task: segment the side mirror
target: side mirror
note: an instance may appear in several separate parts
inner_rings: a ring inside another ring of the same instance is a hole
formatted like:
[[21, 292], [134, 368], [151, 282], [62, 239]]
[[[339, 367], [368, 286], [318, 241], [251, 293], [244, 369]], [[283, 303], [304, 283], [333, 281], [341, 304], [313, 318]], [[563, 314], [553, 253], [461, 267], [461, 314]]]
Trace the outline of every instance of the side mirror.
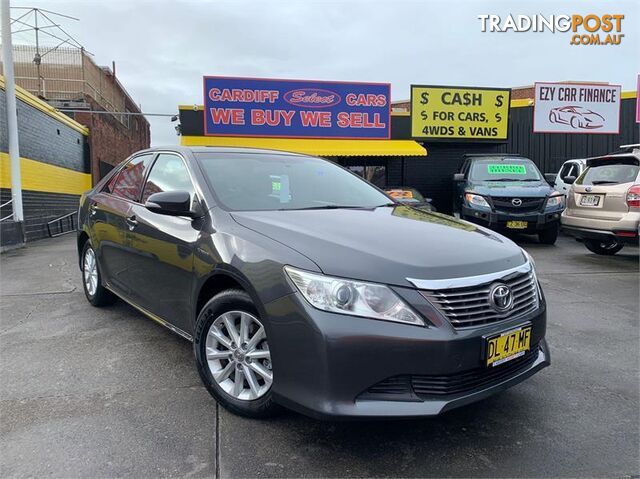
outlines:
[[545, 173], [544, 176], [547, 183], [553, 186], [555, 183], [557, 175], [556, 173]]
[[570, 185], [575, 183], [574, 182], [576, 181], [576, 177], [574, 176], [567, 176], [563, 179], [564, 183], [565, 183]]
[[457, 173], [453, 175], [453, 181], [456, 182], [461, 182], [465, 180], [464, 174], [460, 173]]
[[199, 215], [191, 210], [191, 194], [185, 191], [168, 191], [166, 192], [160, 192], [152, 194], [146, 201], [145, 206], [148, 210], [158, 214], [173, 216], [185, 216], [193, 218]]

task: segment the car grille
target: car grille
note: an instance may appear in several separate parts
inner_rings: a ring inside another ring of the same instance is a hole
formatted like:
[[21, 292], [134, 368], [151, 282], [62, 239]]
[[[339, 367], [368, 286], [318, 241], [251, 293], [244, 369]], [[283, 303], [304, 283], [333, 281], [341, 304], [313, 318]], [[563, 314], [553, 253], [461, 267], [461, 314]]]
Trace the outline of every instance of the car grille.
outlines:
[[492, 323], [523, 315], [534, 310], [538, 307], [538, 302], [536, 280], [532, 271], [501, 279], [497, 282], [506, 284], [511, 290], [514, 299], [512, 309], [503, 313], [497, 312], [489, 302], [489, 293], [493, 282], [477, 286], [442, 290], [427, 291], [421, 290], [422, 294], [447, 317], [455, 328], [469, 327]]
[[[536, 212], [540, 210], [546, 198], [530, 198], [508, 197], [492, 197], [491, 200], [495, 210], [499, 212], [518, 213], [525, 213]], [[519, 199], [523, 202], [520, 206], [513, 205], [512, 200]]]
[[471, 391], [484, 389], [500, 383], [518, 374], [531, 366], [538, 356], [539, 346], [535, 346], [524, 355], [495, 367], [481, 367], [466, 371], [447, 375], [401, 375], [388, 378], [372, 386], [359, 396], [360, 399], [408, 401], [461, 395]]

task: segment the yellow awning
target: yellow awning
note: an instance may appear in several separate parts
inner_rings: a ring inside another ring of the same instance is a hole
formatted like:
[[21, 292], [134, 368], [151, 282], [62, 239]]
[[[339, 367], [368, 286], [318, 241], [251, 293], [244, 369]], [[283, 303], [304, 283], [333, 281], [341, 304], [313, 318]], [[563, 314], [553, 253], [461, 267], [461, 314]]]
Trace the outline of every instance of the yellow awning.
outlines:
[[197, 136], [181, 136], [181, 146], [229, 146], [272, 149], [321, 156], [427, 156], [427, 150], [416, 142], [411, 140], [351, 140], [329, 139], [292, 139], [270, 138]]

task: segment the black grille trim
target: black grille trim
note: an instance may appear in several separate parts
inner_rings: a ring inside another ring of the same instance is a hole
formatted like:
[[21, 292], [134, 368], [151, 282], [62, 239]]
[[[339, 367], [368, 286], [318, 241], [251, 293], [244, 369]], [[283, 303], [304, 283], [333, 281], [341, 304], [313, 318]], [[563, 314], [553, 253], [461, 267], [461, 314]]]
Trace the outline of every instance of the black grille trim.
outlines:
[[[528, 198], [526, 197], [491, 197], [494, 208], [497, 212], [520, 213], [528, 213], [541, 211], [546, 199], [547, 198], [541, 197]], [[518, 206], [513, 205], [512, 200], [517, 198], [521, 200], [522, 204]]]
[[463, 395], [471, 391], [483, 389], [496, 385], [509, 379], [531, 366], [539, 356], [539, 347], [535, 346], [523, 356], [495, 367], [480, 367], [475, 369], [448, 375], [401, 375], [388, 378], [372, 386], [359, 396], [358, 399], [407, 401], [450, 398]]

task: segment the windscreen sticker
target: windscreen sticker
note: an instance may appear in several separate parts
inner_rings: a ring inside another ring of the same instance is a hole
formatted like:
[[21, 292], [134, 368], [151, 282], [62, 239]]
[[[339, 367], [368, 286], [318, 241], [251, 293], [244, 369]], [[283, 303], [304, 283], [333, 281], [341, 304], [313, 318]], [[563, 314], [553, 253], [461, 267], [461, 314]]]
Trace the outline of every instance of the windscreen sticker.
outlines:
[[487, 167], [488, 173], [493, 175], [506, 174], [526, 175], [526, 169], [525, 165], [517, 164], [488, 164]]
[[286, 203], [290, 202], [291, 198], [289, 187], [289, 175], [270, 175], [271, 185], [271, 192], [270, 196], [274, 197], [279, 199], [280, 203]]

